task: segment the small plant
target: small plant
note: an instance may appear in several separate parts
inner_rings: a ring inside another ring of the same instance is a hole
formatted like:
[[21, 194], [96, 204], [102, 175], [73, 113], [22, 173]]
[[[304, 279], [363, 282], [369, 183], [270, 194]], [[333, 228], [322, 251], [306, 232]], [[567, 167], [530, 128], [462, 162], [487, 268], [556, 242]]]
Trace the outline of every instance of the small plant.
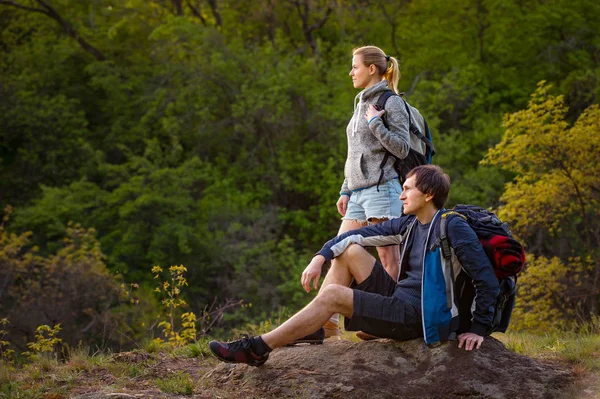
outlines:
[[197, 333], [196, 326], [196, 320], [197, 322], [196, 315], [192, 312], [188, 312], [181, 315], [182, 326], [181, 335], [181, 339], [185, 342], [191, 342], [195, 341]]
[[193, 395], [194, 386], [193, 381], [189, 374], [180, 372], [173, 374], [172, 376], [156, 380], [156, 384], [163, 392], [167, 393], [183, 395]]
[[37, 399], [42, 397], [41, 389], [35, 389], [31, 388], [27, 389], [24, 388], [19, 384], [15, 382], [8, 382], [0, 385], [0, 398], [6, 398], [33, 399]]
[[41, 325], [37, 327], [35, 336], [36, 341], [27, 343], [27, 347], [31, 350], [30, 351], [22, 353], [31, 358], [35, 358], [44, 353], [50, 353], [54, 352], [56, 346], [62, 343], [62, 339], [58, 338], [57, 335], [61, 329], [60, 324], [57, 324], [52, 328], [47, 325]]
[[87, 372], [91, 372], [97, 362], [95, 354], [90, 354], [89, 347], [84, 346], [81, 342], [76, 347], [72, 348], [66, 345], [63, 350], [63, 354], [65, 358], [65, 367], [69, 370], [76, 372], [83, 371]]
[[[154, 290], [164, 296], [161, 302], [167, 309], [167, 320], [163, 320], [158, 323], [158, 327], [163, 329], [163, 335], [169, 344], [174, 347], [184, 345], [189, 342], [195, 341], [197, 332], [196, 327], [196, 315], [192, 312], [186, 312], [181, 315], [181, 331], [177, 331], [176, 322], [176, 313], [178, 308], [187, 305], [184, 299], [180, 297], [182, 287], [188, 285], [185, 275], [187, 269], [182, 265], [169, 267], [168, 272], [168, 277], [163, 280], [161, 277], [163, 270], [158, 264], [151, 269], [155, 279], [159, 280], [159, 286]], [[156, 338], [154, 342], [159, 345], [163, 344], [164, 340], [160, 338]]]
[[121, 292], [123, 296], [126, 301], [133, 305], [137, 305], [140, 303], [140, 299], [136, 296], [136, 292], [139, 288], [139, 284], [135, 283], [130, 283], [127, 287], [123, 282], [120, 287], [121, 287]]
[[202, 337], [197, 341], [193, 343], [177, 348], [174, 352], [175, 355], [179, 355], [190, 358], [203, 357], [209, 356], [211, 352], [208, 348], [209, 337]]
[[9, 349], [10, 343], [4, 339], [8, 336], [8, 331], [4, 328], [10, 323], [8, 319], [4, 318], [0, 320], [0, 360], [5, 363], [12, 365], [14, 362], [14, 350]]
[[135, 364], [126, 364], [124, 370], [124, 375], [130, 378], [138, 378], [146, 374], [147, 372], [144, 366], [145, 365]]

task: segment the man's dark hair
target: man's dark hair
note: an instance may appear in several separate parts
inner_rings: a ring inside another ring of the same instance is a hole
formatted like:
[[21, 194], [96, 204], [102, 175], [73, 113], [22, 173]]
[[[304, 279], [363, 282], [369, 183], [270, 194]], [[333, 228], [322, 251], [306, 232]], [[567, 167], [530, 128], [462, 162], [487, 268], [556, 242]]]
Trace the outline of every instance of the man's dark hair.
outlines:
[[415, 175], [415, 187], [425, 194], [429, 194], [433, 195], [433, 204], [438, 209], [442, 208], [446, 203], [450, 189], [450, 177], [444, 172], [442, 168], [436, 165], [423, 165], [413, 168], [407, 175], [407, 179]]

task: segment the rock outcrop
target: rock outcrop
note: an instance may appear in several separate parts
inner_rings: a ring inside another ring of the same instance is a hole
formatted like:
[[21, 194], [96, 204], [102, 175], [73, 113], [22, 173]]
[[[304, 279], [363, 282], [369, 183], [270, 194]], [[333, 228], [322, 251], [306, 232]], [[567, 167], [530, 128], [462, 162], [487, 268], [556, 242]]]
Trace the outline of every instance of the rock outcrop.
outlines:
[[511, 352], [499, 341], [491, 337], [486, 339], [481, 349], [469, 352], [457, 348], [457, 342], [449, 342], [434, 348], [424, 347], [422, 339], [403, 342], [380, 340], [367, 342], [331, 341], [321, 345], [286, 347], [274, 351], [264, 366], [255, 368], [244, 365], [220, 364], [206, 375], [205, 379], [208, 384], [214, 383], [218, 386], [226, 385], [229, 392], [236, 391], [238, 398], [280, 398], [285, 397], [318, 399], [323, 398], [445, 398], [483, 398], [506, 399], [565, 398], [573, 380], [570, 370], [563, 366], [530, 358]]

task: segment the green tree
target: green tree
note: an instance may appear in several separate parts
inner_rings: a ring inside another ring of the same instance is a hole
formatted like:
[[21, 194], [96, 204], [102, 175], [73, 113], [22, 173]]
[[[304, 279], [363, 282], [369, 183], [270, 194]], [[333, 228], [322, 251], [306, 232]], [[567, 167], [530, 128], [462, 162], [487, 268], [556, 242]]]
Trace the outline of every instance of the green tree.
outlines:
[[[504, 203], [499, 209], [499, 216], [510, 222], [511, 226], [529, 245], [529, 252], [538, 255], [556, 255], [560, 260], [553, 260], [551, 266], [559, 262], [569, 273], [555, 273], [556, 267], [548, 267], [542, 271], [550, 275], [544, 278], [565, 282], [567, 290], [562, 292], [564, 300], [577, 303], [578, 317], [587, 320], [593, 315], [598, 315], [600, 274], [600, 229], [598, 225], [600, 193], [600, 168], [596, 160], [596, 155], [600, 149], [600, 108], [596, 105], [589, 106], [572, 126], [565, 120], [568, 110], [564, 103], [564, 96], [552, 96], [545, 82], [541, 82], [531, 98], [528, 108], [507, 116], [504, 122], [506, 131], [501, 142], [487, 153], [486, 163], [499, 166], [517, 175], [507, 186], [501, 199]], [[523, 312], [543, 309], [525, 301], [521, 306]], [[542, 257], [534, 262], [531, 273], [540, 273]], [[523, 289], [527, 291], [535, 289], [529, 285], [539, 285], [539, 280], [530, 279]], [[575, 277], [578, 284], [571, 283]]]
[[566, 120], [573, 122], [589, 105], [598, 101], [598, 34], [600, 7], [593, 0], [507, 1], [414, 0], [409, 2], [302, 0], [210, 0], [135, 0], [79, 2], [64, 0], [0, 0], [0, 205], [11, 203], [16, 209], [10, 232], [32, 232], [30, 239], [44, 258], [57, 253], [71, 221], [96, 230], [107, 268], [131, 282], [149, 282], [148, 265], [183, 264], [189, 268], [188, 302], [197, 314], [217, 297], [224, 301], [232, 296], [253, 303], [252, 316], [272, 311], [282, 304], [299, 306], [308, 299], [295, 281], [309, 255], [338, 230], [340, 220], [335, 208], [346, 154], [345, 128], [351, 115], [355, 94], [348, 76], [352, 47], [374, 43], [402, 61], [401, 87], [430, 123], [438, 155], [433, 159], [450, 173], [453, 180], [451, 202], [472, 202], [487, 206], [497, 205], [504, 185], [516, 172], [478, 163], [503, 136], [502, 115], [524, 108], [538, 81], [545, 79], [558, 86], [569, 108]]

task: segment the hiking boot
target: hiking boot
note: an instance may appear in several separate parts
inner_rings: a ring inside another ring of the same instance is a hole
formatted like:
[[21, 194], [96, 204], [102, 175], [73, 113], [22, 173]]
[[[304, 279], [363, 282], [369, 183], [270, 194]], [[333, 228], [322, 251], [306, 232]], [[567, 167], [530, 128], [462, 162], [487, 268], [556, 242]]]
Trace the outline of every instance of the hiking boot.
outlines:
[[292, 346], [298, 344], [304, 343], [313, 344], [323, 344], [323, 343], [325, 336], [325, 332], [324, 328], [320, 328], [320, 329], [313, 333], [301, 338], [297, 339], [286, 345], [287, 346]]
[[324, 331], [324, 337], [327, 338], [331, 338], [335, 337], [340, 340], [341, 331], [337, 323], [335, 323], [330, 320], [329, 320], [323, 325]]
[[244, 338], [227, 343], [212, 341], [209, 342], [209, 347], [213, 354], [221, 361], [229, 363], [244, 363], [253, 366], [262, 366], [267, 360], [269, 356], [268, 352], [262, 355], [257, 355], [253, 350], [251, 344], [251, 338], [244, 334]]
[[379, 337], [366, 333], [362, 331], [358, 331], [357, 333], [356, 331], [356, 336], [362, 340], [367, 341], [378, 339], [379, 339]]

